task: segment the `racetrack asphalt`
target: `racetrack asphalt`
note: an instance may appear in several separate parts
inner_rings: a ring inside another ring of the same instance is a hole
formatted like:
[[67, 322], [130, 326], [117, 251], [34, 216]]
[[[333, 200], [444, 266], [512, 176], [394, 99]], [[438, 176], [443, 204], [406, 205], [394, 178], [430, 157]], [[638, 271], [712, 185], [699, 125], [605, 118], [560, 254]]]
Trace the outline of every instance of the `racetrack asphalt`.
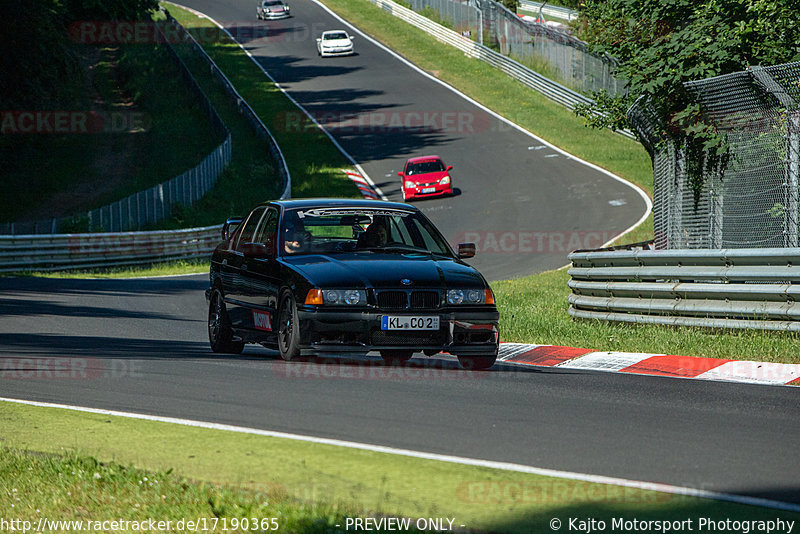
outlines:
[[[541, 367], [520, 368], [499, 363], [488, 373], [466, 373], [451, 358], [413, 358], [409, 367], [384, 367], [377, 356], [284, 363], [269, 350], [249, 345], [242, 356], [220, 356], [209, 352], [206, 330], [205, 276], [136, 280], [66, 280], [23, 278], [0, 278], [0, 396], [192, 419], [570, 471], [652, 482], [800, 503], [800, 464], [796, 461], [800, 414], [796, 388], [666, 378]], [[57, 369], [67, 369], [72, 376], [60, 376]]]
[[[645, 481], [800, 503], [800, 464], [796, 461], [800, 410], [796, 389], [547, 368], [522, 368], [499, 364], [486, 373], [467, 373], [449, 358], [413, 359], [409, 367], [387, 368], [375, 357], [284, 363], [268, 350], [250, 345], [242, 356], [220, 356], [209, 352], [206, 331], [205, 276], [140, 280], [62, 280], [27, 278], [0, 278], [0, 388], [6, 397], [185, 418]], [[487, 129], [479, 132], [404, 131], [332, 132], [392, 200], [400, 198], [396, 172], [407, 156], [435, 152], [452, 165], [460, 196], [417, 203], [450, 238], [466, 230], [481, 232], [529, 231], [563, 233], [626, 229], [644, 213], [644, 203], [636, 191], [548, 148], [532, 149], [536, 141], [486, 115]], [[419, 74], [364, 40], [356, 36], [357, 57], [317, 59], [311, 32], [303, 39], [302, 27], [341, 25], [308, 0], [293, 0], [293, 19], [268, 23], [286, 28], [283, 39], [246, 44], [295, 99], [312, 109], [364, 114], [391, 111], [462, 111], [474, 115], [473, 124], [482, 124], [484, 112]], [[491, 279], [500, 279], [565, 265], [566, 253], [487, 255], [474, 263]], [[190, 5], [224, 22], [256, 24], [253, 1], [193, 0]]]
[[[437, 154], [453, 167], [452, 176], [457, 195], [447, 198], [419, 200], [415, 204], [434, 221], [451, 243], [467, 238], [478, 241], [478, 250], [488, 250], [471, 261], [491, 281], [544, 271], [566, 265], [566, 254], [574, 248], [596, 248], [636, 223], [648, 209], [638, 190], [553, 149], [499, 119], [439, 83], [423, 75], [356, 33], [354, 41], [355, 56], [318, 58], [314, 39], [324, 30], [343, 28], [343, 24], [310, 0], [292, 0], [292, 18], [274, 21], [256, 21], [253, 0], [185, 0], [178, 2], [210, 16], [230, 30], [288, 94], [319, 120], [391, 200], [402, 200], [398, 173], [408, 157]], [[296, 128], [305, 121], [299, 115], [277, 118], [267, 124], [270, 129]]]

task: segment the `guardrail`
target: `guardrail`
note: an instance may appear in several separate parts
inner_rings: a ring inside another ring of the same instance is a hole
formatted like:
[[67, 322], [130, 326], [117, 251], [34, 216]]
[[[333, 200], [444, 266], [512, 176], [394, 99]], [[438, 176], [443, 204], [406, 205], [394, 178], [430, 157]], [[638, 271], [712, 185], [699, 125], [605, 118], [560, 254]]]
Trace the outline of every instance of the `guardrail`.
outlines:
[[[391, 0], [369, 0], [370, 2], [398, 18], [419, 28], [442, 42], [458, 49], [467, 55], [487, 63], [516, 79], [525, 85], [539, 92], [550, 99], [571, 109], [577, 104], [592, 104], [593, 100], [543, 76], [515, 61], [497, 52], [431, 20]], [[634, 134], [627, 130], [616, 130], [621, 134], [631, 138], [635, 138]]]
[[576, 251], [568, 256], [573, 265], [568, 271], [570, 278], [569, 314], [574, 318], [635, 323], [722, 328], [800, 331], [800, 248], [767, 248], [761, 249], [669, 250], [618, 250]]
[[221, 241], [221, 225], [181, 230], [142, 232], [38, 235], [0, 236], [0, 272], [34, 271], [53, 271], [67, 269], [84, 269], [125, 265], [147, 264], [156, 262], [208, 258], [216, 245]]
[[578, 17], [578, 12], [565, 7], [548, 5], [544, 2], [544, 7], [542, 8], [543, 3], [526, 0], [520, 0], [519, 3], [520, 8], [530, 12], [538, 13], [541, 7], [541, 13], [546, 16], [554, 17], [570, 21]]
[[274, 159], [278, 164], [278, 173], [284, 185], [280, 198], [287, 199], [291, 197], [291, 176], [284, 156], [274, 137], [260, 118], [246, 101], [238, 92], [232, 83], [203, 48], [187, 30], [163, 8], [160, 9], [184, 41], [191, 44], [194, 50], [206, 61], [212, 72], [222, 84], [226, 92], [237, 104], [238, 111], [246, 118], [260, 138], [267, 140], [270, 152]]
[[[51, 271], [69, 269], [83, 269], [142, 264], [167, 261], [208, 258], [220, 239], [221, 224], [207, 227], [165, 231], [89, 233], [84, 234], [0, 235], [0, 272], [38, 271]], [[240, 110], [254, 127], [259, 135], [269, 140], [270, 149], [279, 165], [279, 172], [284, 181], [282, 199], [291, 197], [291, 179], [285, 159], [277, 143], [261, 120], [239, 94], [227, 78], [189, 33], [169, 16], [182, 38], [193, 45], [206, 60], [231, 97], [235, 99]], [[138, 203], [134, 194], [130, 199], [123, 200], [115, 210], [107, 206], [103, 208], [111, 221], [114, 216], [122, 217]], [[169, 198], [174, 188], [167, 183], [152, 188], [162, 201]], [[230, 156], [230, 135], [225, 142], [229, 162]], [[204, 160], [198, 167], [208, 167], [208, 162]]]

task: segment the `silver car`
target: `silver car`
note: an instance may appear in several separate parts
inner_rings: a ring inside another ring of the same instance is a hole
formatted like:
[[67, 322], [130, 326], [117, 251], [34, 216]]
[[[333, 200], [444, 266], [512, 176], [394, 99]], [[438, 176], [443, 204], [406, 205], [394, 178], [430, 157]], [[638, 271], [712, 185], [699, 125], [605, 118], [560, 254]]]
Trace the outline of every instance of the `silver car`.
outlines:
[[287, 18], [290, 16], [290, 8], [281, 0], [262, 0], [257, 7], [257, 18], [263, 20], [273, 20]]

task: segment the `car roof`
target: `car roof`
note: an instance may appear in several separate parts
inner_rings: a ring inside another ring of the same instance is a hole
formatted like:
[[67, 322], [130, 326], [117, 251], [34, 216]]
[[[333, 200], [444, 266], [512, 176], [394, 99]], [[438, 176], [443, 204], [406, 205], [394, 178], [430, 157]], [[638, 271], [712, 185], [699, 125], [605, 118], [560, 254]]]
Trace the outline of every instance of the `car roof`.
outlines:
[[430, 156], [423, 156], [411, 158], [407, 160], [407, 163], [416, 163], [426, 161], [437, 160], [441, 160], [441, 158], [437, 155], [432, 155]]
[[407, 211], [419, 211], [417, 208], [406, 203], [375, 200], [363, 199], [327, 198], [314, 198], [310, 199], [302, 199], [280, 200], [273, 201], [268, 204], [280, 206], [286, 209], [338, 207], [351, 207], [367, 209], [401, 209]]

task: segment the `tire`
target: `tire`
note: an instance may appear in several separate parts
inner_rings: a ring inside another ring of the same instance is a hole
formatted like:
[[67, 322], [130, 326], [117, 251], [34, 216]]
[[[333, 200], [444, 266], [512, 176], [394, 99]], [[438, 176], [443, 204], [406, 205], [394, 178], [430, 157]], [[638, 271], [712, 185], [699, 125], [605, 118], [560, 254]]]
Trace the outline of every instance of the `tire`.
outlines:
[[395, 350], [386, 350], [380, 351], [381, 356], [385, 363], [391, 365], [402, 365], [412, 358], [414, 351], [397, 349]]
[[293, 295], [290, 290], [285, 290], [281, 296], [278, 314], [278, 348], [282, 359], [289, 361], [297, 358], [300, 354], [299, 343], [299, 325], [297, 321], [297, 308]]
[[208, 328], [209, 340], [212, 351], [216, 353], [239, 354], [243, 351], [244, 346], [244, 342], [234, 339], [233, 332], [227, 312], [222, 294], [219, 290], [215, 289], [212, 294], [209, 305], [208, 320]]
[[458, 356], [459, 363], [464, 369], [471, 370], [487, 370], [493, 366], [496, 361], [497, 355], [484, 356]]

